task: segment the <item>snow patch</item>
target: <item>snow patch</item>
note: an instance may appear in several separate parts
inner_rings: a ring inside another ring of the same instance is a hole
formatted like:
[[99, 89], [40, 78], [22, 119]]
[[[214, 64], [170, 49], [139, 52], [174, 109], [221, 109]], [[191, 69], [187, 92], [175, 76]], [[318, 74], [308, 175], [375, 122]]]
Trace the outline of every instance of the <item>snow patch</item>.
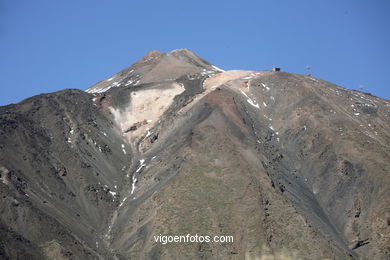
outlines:
[[127, 86], [133, 83], [135, 81], [132, 80], [130, 80], [124, 85]]
[[137, 177], [136, 179], [135, 175], [133, 175], [132, 180], [132, 185], [131, 194], [133, 194], [135, 189], [135, 184], [137, 181]]
[[119, 205], [119, 207], [123, 206], [124, 203], [127, 199], [127, 197], [123, 198], [123, 199]]
[[256, 101], [253, 101], [244, 91], [240, 90], [243, 95], [247, 98], [247, 102], [254, 107], [259, 108], [259, 106]]
[[139, 167], [136, 171], [137, 174], [142, 168], [146, 166], [146, 164], [144, 164], [145, 160], [143, 159], [142, 159], [139, 161], [140, 165]]
[[254, 101], [249, 98], [248, 97], [247, 102], [254, 107], [259, 108], [259, 105], [254, 102]]
[[270, 89], [265, 83], [261, 83], [264, 88], [266, 88], [267, 91], [271, 90]]
[[224, 70], [213, 65], [212, 64], [212, 68], [216, 70], [217, 71], [223, 72], [226, 70]]
[[249, 99], [249, 98], [245, 92], [241, 90], [240, 90], [243, 95]]

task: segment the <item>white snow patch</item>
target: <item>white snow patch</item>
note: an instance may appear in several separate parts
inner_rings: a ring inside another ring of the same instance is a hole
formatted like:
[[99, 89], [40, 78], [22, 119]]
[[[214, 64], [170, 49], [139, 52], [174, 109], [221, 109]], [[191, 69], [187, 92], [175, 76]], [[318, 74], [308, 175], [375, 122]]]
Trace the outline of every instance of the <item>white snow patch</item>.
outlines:
[[304, 127], [303, 127], [306, 132], [307, 128], [305, 124]]
[[148, 130], [146, 135], [145, 138], [149, 137], [151, 134], [152, 133]]
[[269, 127], [273, 132], [274, 130], [274, 129], [272, 125], [270, 125]]
[[103, 134], [104, 136], [108, 136], [107, 135], [104, 131]]
[[130, 80], [124, 85], [127, 86], [133, 83], [135, 81], [132, 80]]
[[240, 90], [243, 95], [249, 99], [249, 98], [245, 92], [241, 90]]
[[123, 153], [126, 154], [127, 154], [126, 150], [125, 149], [124, 150], [125, 146], [123, 143], [122, 146], [121, 145]]
[[222, 72], [226, 71], [224, 70], [213, 65], [212, 64], [212, 68], [218, 71]]
[[254, 77], [254, 75], [252, 74], [248, 76], [241, 79], [247, 80], [255, 78]]
[[247, 102], [254, 107], [259, 108], [259, 105], [254, 102], [254, 101], [249, 98], [248, 97]]
[[133, 175], [132, 180], [132, 186], [131, 193], [132, 195], [135, 189], [135, 184], [137, 181], [137, 177], [136, 179], [135, 175]]
[[247, 102], [251, 105], [257, 108], [259, 108], [259, 106], [256, 101], [254, 101], [250, 98], [249, 97], [244, 91], [240, 90], [243, 95], [247, 98]]
[[263, 103], [264, 107], [267, 107], [267, 105], [264, 101]]
[[112, 196], [116, 196], [117, 193], [113, 191], [109, 191], [109, 192]]
[[123, 198], [123, 199], [120, 204], [119, 207], [121, 207], [127, 199], [127, 197]]
[[153, 160], [157, 157], [155, 156], [154, 156], [150, 159]]
[[271, 90], [270, 89], [265, 83], [261, 83], [264, 88], [266, 88], [267, 91]]
[[105, 81], [109, 81], [108, 82], [113, 80], [114, 77], [112, 77], [110, 78]]
[[147, 123], [150, 123], [154, 120], [147, 120]]
[[355, 116], [359, 116], [361, 114], [359, 113], [354, 113]]
[[210, 76], [215, 74], [215, 71], [211, 70], [212, 71], [204, 69], [203, 70], [200, 74], [203, 76], [207, 76], [210, 77]]
[[137, 174], [145, 165], [146, 167], [146, 164], [144, 164], [145, 160], [143, 159], [142, 159], [138, 162], [140, 162], [140, 166], [139, 167], [136, 171]]
[[87, 90], [88, 93], [93, 93], [91, 94], [97, 93], [101, 93], [105, 92], [111, 88], [113, 86], [111, 85], [110, 85], [106, 87], [101, 89], [99, 88], [95, 88], [91, 90]]

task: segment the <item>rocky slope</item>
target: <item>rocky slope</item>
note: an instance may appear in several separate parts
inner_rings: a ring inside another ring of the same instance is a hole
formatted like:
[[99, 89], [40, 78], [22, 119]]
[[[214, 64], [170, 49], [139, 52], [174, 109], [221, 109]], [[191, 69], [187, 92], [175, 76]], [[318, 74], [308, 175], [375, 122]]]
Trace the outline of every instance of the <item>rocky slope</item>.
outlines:
[[[316, 78], [282, 72], [260, 71], [224, 71], [203, 60], [187, 49], [163, 53], [153, 51], [129, 68], [91, 87], [87, 91], [67, 90], [33, 97], [18, 104], [0, 107], [0, 231], [0, 258], [9, 259], [389, 259], [390, 253], [390, 102], [364, 93], [344, 89]], [[154, 236], [161, 235], [233, 235], [234, 243], [155, 243]]]

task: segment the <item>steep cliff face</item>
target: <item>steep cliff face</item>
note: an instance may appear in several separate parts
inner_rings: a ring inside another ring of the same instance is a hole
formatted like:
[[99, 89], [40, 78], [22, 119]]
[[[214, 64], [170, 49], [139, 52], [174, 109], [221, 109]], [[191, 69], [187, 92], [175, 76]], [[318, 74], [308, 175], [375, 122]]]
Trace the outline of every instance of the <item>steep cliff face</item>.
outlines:
[[[18, 104], [0, 107], [0, 161], [1, 223], [0, 255], [4, 258], [55, 259], [267, 259], [274, 257], [290, 259], [388, 259], [390, 252], [390, 181], [390, 101], [345, 89], [315, 78], [282, 72], [260, 71], [223, 71], [184, 49], [169, 53], [151, 52], [129, 68], [91, 87], [87, 91], [69, 90], [33, 97]], [[164, 235], [233, 235], [234, 243], [156, 243], [153, 236]]]

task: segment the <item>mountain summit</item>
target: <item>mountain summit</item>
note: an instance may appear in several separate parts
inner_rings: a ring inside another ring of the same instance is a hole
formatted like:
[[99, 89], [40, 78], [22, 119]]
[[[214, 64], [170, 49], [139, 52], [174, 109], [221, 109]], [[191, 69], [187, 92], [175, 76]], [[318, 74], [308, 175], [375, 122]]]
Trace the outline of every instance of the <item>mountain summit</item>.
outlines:
[[175, 50], [168, 53], [162, 53], [158, 51], [152, 51], [148, 53], [141, 59], [129, 68], [126, 69], [104, 81], [102, 81], [88, 89], [87, 92], [92, 93], [102, 93], [113, 87], [124, 86], [131, 86], [144, 83], [155, 83], [161, 81], [170, 81], [175, 80], [185, 75], [201, 73], [202, 75], [211, 74], [222, 70], [203, 60], [192, 52], [186, 49], [178, 49], [180, 50]]
[[[226, 71], [216, 67], [185, 48], [167, 53], [152, 51], [130, 67], [83, 91], [68, 90], [32, 97], [17, 104], [0, 107], [0, 212], [0, 258], [9, 259], [388, 259], [390, 252], [390, 102], [358, 91], [347, 90], [317, 78], [270, 70]], [[234, 241], [165, 243], [155, 238], [174, 236], [232, 236]]]

